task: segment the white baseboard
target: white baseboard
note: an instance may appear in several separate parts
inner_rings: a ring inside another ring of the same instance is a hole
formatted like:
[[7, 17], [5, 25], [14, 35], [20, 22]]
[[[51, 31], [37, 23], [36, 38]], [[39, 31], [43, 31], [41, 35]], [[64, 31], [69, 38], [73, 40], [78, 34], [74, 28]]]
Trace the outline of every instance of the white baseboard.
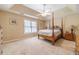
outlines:
[[24, 38], [19, 38], [21, 39], [16, 39], [4, 41], [3, 44], [5, 44], [17, 41], [22, 39]]

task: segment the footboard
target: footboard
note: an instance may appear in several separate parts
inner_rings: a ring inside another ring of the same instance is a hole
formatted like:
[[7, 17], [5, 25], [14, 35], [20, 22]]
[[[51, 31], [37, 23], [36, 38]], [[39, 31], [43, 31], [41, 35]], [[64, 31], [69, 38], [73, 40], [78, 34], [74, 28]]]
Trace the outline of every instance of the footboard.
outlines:
[[50, 36], [42, 35], [38, 34], [38, 40], [41, 36], [44, 40], [47, 40], [53, 43], [54, 44], [60, 37], [60, 35], [56, 36]]

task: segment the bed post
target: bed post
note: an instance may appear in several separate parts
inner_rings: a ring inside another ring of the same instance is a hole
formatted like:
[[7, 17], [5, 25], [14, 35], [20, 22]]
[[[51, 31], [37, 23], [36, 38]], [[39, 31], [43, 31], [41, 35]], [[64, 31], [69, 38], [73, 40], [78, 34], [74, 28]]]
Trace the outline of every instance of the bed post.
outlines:
[[52, 35], [54, 38], [54, 13], [52, 13]]
[[[39, 22], [38, 20], [37, 27], [37, 31], [39, 32]], [[38, 40], [39, 38], [39, 33], [36, 34], [38, 34]]]
[[61, 24], [61, 36], [63, 39], [63, 19], [62, 17]]
[[[54, 14], [53, 12], [51, 16], [52, 20], [51, 18], [52, 22], [52, 40], [55, 40], [54, 33]], [[53, 46], [55, 42], [52, 42]]]

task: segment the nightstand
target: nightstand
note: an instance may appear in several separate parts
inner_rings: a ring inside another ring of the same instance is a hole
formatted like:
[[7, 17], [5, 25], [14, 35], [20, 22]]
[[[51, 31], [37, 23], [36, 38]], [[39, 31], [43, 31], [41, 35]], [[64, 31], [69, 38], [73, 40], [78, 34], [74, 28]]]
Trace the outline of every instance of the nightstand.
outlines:
[[67, 40], [74, 41], [73, 34], [69, 32], [65, 32], [64, 34], [64, 38]]

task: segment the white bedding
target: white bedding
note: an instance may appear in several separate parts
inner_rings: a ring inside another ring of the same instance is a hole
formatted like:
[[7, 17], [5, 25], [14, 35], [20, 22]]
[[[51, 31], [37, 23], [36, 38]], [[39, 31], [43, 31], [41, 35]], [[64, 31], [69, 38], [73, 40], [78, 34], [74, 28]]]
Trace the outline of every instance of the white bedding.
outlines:
[[[45, 29], [43, 30], [39, 30], [38, 34], [50, 36], [52, 36], [52, 30], [50, 29]], [[54, 29], [54, 35], [57, 36], [61, 33], [59, 29]]]

